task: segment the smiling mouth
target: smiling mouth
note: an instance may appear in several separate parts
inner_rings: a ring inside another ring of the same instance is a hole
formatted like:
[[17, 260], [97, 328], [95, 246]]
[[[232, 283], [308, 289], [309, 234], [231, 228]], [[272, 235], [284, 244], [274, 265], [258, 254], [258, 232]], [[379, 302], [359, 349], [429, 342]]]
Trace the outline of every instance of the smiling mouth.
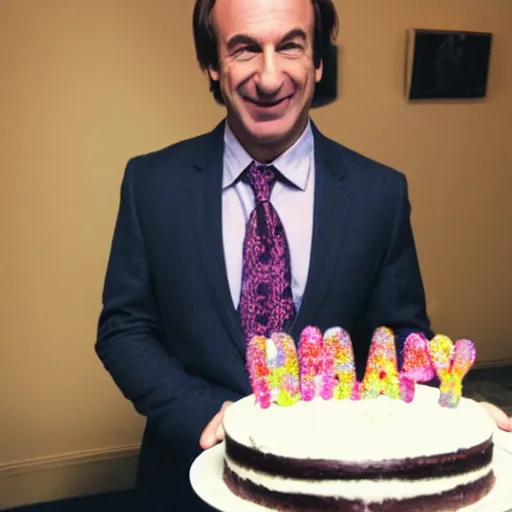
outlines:
[[247, 101], [253, 104], [258, 107], [263, 108], [271, 108], [283, 103], [287, 100], [291, 98], [291, 95], [276, 100], [270, 101], [265, 101], [263, 102], [251, 99], [252, 98], [245, 98], [246, 100]]

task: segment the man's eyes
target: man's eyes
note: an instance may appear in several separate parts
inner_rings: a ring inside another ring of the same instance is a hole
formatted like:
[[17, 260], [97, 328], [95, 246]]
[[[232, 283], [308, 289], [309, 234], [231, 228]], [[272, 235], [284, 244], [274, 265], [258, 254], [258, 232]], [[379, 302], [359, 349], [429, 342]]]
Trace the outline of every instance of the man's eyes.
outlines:
[[279, 51], [291, 51], [302, 50], [303, 48], [302, 46], [297, 43], [291, 42], [290, 43], [286, 43], [278, 48]]
[[[255, 54], [262, 52], [262, 48], [257, 45], [246, 45], [237, 49], [236, 49], [234, 53], [235, 57], [245, 59], [251, 58]], [[293, 42], [289, 42], [278, 46], [276, 50], [279, 52], [297, 52], [303, 50], [303, 46], [297, 43]]]
[[247, 45], [238, 49], [237, 49], [236, 53], [256, 53], [261, 52], [261, 48], [259, 46], [255, 45]]

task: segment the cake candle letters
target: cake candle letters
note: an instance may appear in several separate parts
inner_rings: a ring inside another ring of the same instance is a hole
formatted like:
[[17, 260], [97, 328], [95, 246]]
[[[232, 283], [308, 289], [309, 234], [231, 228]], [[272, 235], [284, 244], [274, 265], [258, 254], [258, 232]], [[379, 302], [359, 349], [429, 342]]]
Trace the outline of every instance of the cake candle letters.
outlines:
[[302, 401], [311, 401], [317, 394], [317, 388], [319, 379], [322, 371], [323, 345], [323, 337], [321, 331], [314, 327], [308, 326], [302, 331], [298, 351], [300, 382], [300, 389]]
[[334, 327], [325, 331], [323, 343], [323, 361], [322, 376], [321, 397], [327, 400], [333, 397], [337, 399], [359, 399], [359, 386], [356, 380], [356, 375], [352, 343], [350, 337], [346, 331], [339, 327]]
[[415, 388], [415, 383], [420, 382], [427, 382], [433, 379], [435, 375], [435, 371], [431, 361], [428, 349], [428, 339], [421, 333], [412, 333], [406, 339], [404, 343], [402, 368], [399, 376], [400, 380], [400, 390], [402, 399], [407, 402], [411, 402], [414, 398]]
[[399, 376], [397, 366], [397, 356], [393, 332], [389, 328], [383, 327], [379, 327], [374, 333], [371, 344], [365, 373], [361, 387], [361, 399], [375, 398], [383, 394], [395, 399], [401, 397]]
[[438, 335], [429, 341], [423, 334], [413, 333], [406, 338], [403, 350], [403, 365], [399, 374], [394, 332], [386, 327], [379, 327], [373, 334], [363, 382], [357, 380], [352, 342], [348, 332], [340, 327], [332, 327], [323, 333], [317, 328], [309, 325], [302, 332], [297, 353], [294, 341], [287, 333], [274, 333], [270, 338], [255, 336], [247, 345], [247, 368], [256, 403], [263, 408], [268, 408], [273, 403], [282, 406], [294, 405], [299, 400], [310, 401], [319, 395], [325, 400], [338, 399], [348, 399], [355, 400], [376, 398], [381, 395], [409, 402], [414, 399], [416, 383], [428, 382], [437, 374], [440, 380], [440, 405], [444, 407], [456, 407], [462, 395], [462, 380], [475, 362], [476, 352], [473, 342], [465, 339], [458, 340], [455, 344], [446, 336]]
[[[272, 335], [271, 340], [267, 340], [267, 361], [270, 367], [270, 384], [271, 392], [274, 394], [273, 399], [279, 406], [288, 406], [294, 404], [300, 399], [299, 386], [299, 368], [297, 354], [293, 339], [289, 335], [282, 333], [276, 333]], [[275, 347], [275, 355], [269, 351], [270, 347]]]
[[298, 361], [294, 343], [291, 337], [282, 333], [274, 333], [270, 339], [260, 336], [253, 337], [248, 346], [247, 353], [247, 365], [251, 384], [257, 403], [263, 408], [268, 408], [272, 402], [282, 406], [292, 405], [300, 399]]
[[428, 344], [428, 348], [431, 359], [436, 372], [440, 380], [440, 393], [439, 404], [445, 407], [455, 407], [459, 402], [462, 395], [462, 381], [469, 370], [474, 363], [476, 356], [476, 352], [474, 344], [470, 340], [462, 339], [457, 341], [454, 346], [451, 340], [447, 336], [441, 335], [436, 335]]
[[401, 376], [408, 378], [415, 382], [427, 382], [433, 379], [435, 375], [435, 371], [428, 350], [428, 339], [421, 333], [412, 333], [405, 340], [403, 352], [403, 362], [401, 372]]
[[263, 408], [268, 408], [271, 403], [271, 395], [269, 379], [270, 371], [267, 362], [267, 339], [263, 336], [254, 336], [248, 344], [246, 356], [247, 366], [250, 382], [255, 398], [257, 404]]

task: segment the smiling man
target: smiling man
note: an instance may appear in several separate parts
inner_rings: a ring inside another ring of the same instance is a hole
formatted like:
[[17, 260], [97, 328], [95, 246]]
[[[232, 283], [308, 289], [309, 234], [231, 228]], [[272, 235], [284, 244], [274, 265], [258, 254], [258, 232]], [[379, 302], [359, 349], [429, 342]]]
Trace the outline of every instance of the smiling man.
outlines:
[[[322, 9], [326, 10], [329, 2], [307, 2], [274, 1], [242, 2], [217, 1], [211, 11], [211, 22], [216, 38], [219, 59], [200, 62], [207, 70], [216, 88], [220, 88], [222, 100], [226, 106], [228, 123], [238, 140], [250, 155], [260, 162], [271, 161], [295, 143], [303, 133], [308, 123], [310, 106], [316, 84], [322, 77], [321, 47], [328, 35], [318, 33], [315, 41], [315, 9], [320, 19]], [[326, 30], [333, 21], [326, 11], [327, 22]], [[318, 53], [315, 59], [315, 45]]]
[[[208, 73], [214, 98], [226, 106], [226, 119], [211, 132], [129, 161], [123, 180], [120, 205], [107, 272], [96, 351], [122, 392], [147, 419], [140, 455], [138, 482], [142, 511], [200, 511], [209, 509], [194, 496], [188, 480], [189, 466], [198, 454], [222, 439], [221, 420], [229, 403], [251, 393], [245, 365], [245, 344], [254, 335], [286, 330], [297, 341], [304, 326], [314, 325], [323, 330], [339, 324], [351, 333], [359, 376], [363, 371], [373, 330], [384, 325], [395, 330], [398, 349], [409, 332], [422, 332], [432, 337], [411, 225], [407, 185], [404, 175], [325, 138], [309, 119], [309, 111], [323, 70], [322, 55], [338, 30], [336, 12], [331, 0], [197, 0], [194, 12], [194, 35], [199, 64]], [[490, 411], [505, 429], [510, 419], [488, 405]]]

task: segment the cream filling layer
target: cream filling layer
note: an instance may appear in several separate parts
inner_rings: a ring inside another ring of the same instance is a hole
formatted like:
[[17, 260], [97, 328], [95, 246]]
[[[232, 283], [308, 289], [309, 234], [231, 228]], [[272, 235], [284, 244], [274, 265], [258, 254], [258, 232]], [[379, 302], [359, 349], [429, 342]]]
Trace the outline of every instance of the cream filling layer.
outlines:
[[243, 467], [225, 457], [229, 469], [241, 478], [272, 491], [291, 494], [299, 494], [329, 497], [340, 497], [350, 500], [362, 500], [367, 503], [380, 503], [387, 499], [397, 499], [401, 500], [423, 496], [439, 494], [476, 481], [486, 476], [492, 469], [492, 463], [477, 470], [459, 475], [414, 481], [394, 480], [377, 481], [368, 479], [354, 480], [323, 480], [319, 481], [294, 479], [290, 478], [278, 477]]

